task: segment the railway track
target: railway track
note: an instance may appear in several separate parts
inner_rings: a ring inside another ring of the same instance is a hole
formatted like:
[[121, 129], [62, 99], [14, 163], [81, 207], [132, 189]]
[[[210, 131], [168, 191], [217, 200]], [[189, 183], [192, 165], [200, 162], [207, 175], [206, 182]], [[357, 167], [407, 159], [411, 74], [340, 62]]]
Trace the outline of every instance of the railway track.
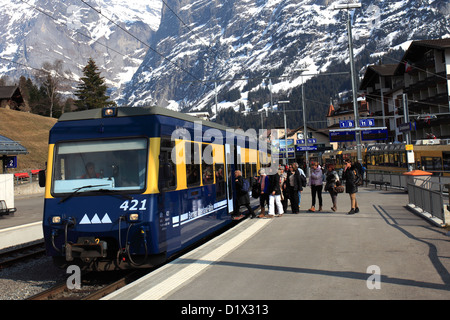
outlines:
[[45, 250], [44, 241], [43, 240], [36, 242], [12, 249], [6, 250], [0, 253], [0, 270], [4, 268], [9, 267], [17, 263], [45, 255]]
[[87, 273], [82, 276], [83, 280], [80, 289], [68, 289], [66, 282], [62, 282], [49, 289], [28, 298], [25, 300], [98, 300], [107, 295], [138, 279], [150, 271], [150, 270], [142, 269], [144, 270], [137, 270], [130, 272], [120, 272], [116, 274], [113, 272], [102, 273], [92, 272]]

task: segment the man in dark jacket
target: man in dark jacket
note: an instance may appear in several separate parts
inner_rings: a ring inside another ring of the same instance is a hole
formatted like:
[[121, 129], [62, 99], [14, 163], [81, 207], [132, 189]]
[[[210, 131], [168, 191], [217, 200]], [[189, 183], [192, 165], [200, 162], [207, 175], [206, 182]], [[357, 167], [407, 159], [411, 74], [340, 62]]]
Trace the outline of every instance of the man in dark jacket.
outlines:
[[275, 205], [277, 206], [278, 214], [277, 216], [282, 216], [284, 212], [283, 210], [283, 206], [281, 202], [281, 193], [280, 180], [280, 176], [278, 172], [282, 173], [279, 171], [269, 177], [269, 207], [268, 218], [271, 218], [275, 216]]
[[236, 204], [234, 210], [234, 214], [233, 219], [237, 219], [238, 220], [244, 217], [240, 214], [239, 210], [240, 206], [244, 205], [248, 210], [248, 212], [246, 216], [251, 216], [251, 218], [255, 218], [256, 215], [250, 205], [250, 199], [249, 195], [247, 191], [243, 190], [244, 181], [240, 170], [236, 170], [235, 172], [235, 176], [236, 196]]
[[346, 159], [345, 162], [345, 166], [343, 174], [343, 179], [347, 182], [345, 183], [346, 187], [346, 193], [350, 194], [351, 206], [351, 210], [346, 214], [354, 214], [359, 212], [358, 203], [357, 204], [356, 194], [358, 191], [358, 186], [356, 182], [359, 174], [357, 169], [356, 166], [352, 165], [352, 163], [350, 159]]
[[298, 191], [302, 191], [303, 190], [299, 171], [298, 172], [298, 167], [296, 163], [289, 166], [289, 171], [287, 181], [288, 188], [289, 192], [289, 196], [291, 205], [292, 213], [297, 214], [299, 213], [299, 206], [298, 204], [299, 200], [298, 195]]

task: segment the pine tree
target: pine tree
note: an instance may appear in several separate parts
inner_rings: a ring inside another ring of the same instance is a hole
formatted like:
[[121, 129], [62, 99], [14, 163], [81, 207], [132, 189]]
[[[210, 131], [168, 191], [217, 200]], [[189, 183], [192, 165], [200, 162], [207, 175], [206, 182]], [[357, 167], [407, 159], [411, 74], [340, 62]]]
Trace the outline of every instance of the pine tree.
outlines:
[[106, 95], [107, 87], [104, 83], [104, 78], [100, 76], [100, 72], [93, 59], [90, 58], [87, 65], [83, 69], [84, 77], [81, 78], [82, 83], [77, 86], [77, 90], [75, 94], [78, 99], [75, 103], [79, 110], [83, 110], [107, 107], [110, 106], [115, 106], [115, 102], [108, 101], [109, 97]]

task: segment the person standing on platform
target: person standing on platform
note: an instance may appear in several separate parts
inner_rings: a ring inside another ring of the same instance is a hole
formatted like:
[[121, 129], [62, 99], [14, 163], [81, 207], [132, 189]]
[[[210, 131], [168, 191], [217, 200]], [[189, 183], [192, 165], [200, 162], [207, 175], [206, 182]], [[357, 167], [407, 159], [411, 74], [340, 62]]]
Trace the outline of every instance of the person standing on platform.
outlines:
[[345, 166], [343, 174], [343, 180], [345, 180], [346, 189], [346, 193], [348, 193], [350, 197], [351, 205], [351, 210], [346, 214], [354, 214], [359, 212], [358, 203], [356, 198], [356, 194], [358, 191], [358, 183], [357, 185], [358, 174], [357, 167], [353, 165], [350, 159], [345, 159]]
[[291, 205], [291, 209], [293, 214], [298, 214], [299, 212], [298, 197], [298, 192], [299, 190], [303, 190], [302, 188], [299, 171], [296, 168], [294, 164], [289, 166], [289, 173], [287, 181], [288, 183], [289, 197]]
[[334, 171], [335, 166], [332, 164], [328, 164], [327, 169], [325, 189], [325, 191], [328, 191], [331, 197], [333, 205], [330, 209], [335, 212], [337, 209], [337, 196], [338, 194], [335, 189], [336, 186], [339, 181], [339, 177], [335, 170]]
[[248, 212], [246, 216], [251, 216], [251, 218], [257, 217], [256, 216], [253, 210], [250, 205], [250, 198], [247, 190], [243, 190], [244, 182], [241, 171], [236, 169], [235, 173], [235, 177], [236, 195], [236, 204], [234, 211], [234, 215], [233, 219], [239, 220], [239, 219], [243, 218], [239, 211], [240, 208], [243, 204], [248, 210]]
[[323, 174], [321, 166], [316, 162], [312, 162], [311, 165], [311, 172], [310, 177], [309, 184], [311, 188], [312, 200], [312, 205], [310, 209], [307, 211], [311, 212], [315, 212], [316, 196], [316, 194], [319, 201], [319, 212], [322, 211], [322, 198], [323, 178]]
[[[306, 176], [303, 170], [299, 165], [298, 167], [298, 163], [294, 163], [293, 165], [297, 167], [300, 175], [301, 187], [298, 192], [298, 202], [299, 208], [301, 205], [301, 194], [303, 190], [303, 187], [306, 186]], [[303, 182], [304, 180], [304, 184]]]
[[285, 168], [286, 167], [282, 166], [279, 168], [280, 178], [281, 198], [282, 203], [283, 207], [283, 211], [285, 212], [287, 211], [288, 199], [289, 198], [287, 186], [287, 173], [285, 172]]
[[266, 203], [268, 206], [269, 202], [269, 195], [268, 191], [269, 187], [269, 179], [265, 172], [265, 169], [260, 169], [259, 172], [260, 176], [257, 179], [257, 184], [258, 182], [261, 188], [260, 196], [259, 201], [260, 199], [260, 214], [257, 218], [264, 218], [265, 216], [265, 207]]
[[279, 174], [279, 169], [277, 172], [269, 177], [269, 207], [268, 218], [273, 218], [275, 215], [275, 204], [277, 207], [278, 212], [277, 216], [281, 217], [284, 213], [283, 208], [281, 201], [280, 175]]

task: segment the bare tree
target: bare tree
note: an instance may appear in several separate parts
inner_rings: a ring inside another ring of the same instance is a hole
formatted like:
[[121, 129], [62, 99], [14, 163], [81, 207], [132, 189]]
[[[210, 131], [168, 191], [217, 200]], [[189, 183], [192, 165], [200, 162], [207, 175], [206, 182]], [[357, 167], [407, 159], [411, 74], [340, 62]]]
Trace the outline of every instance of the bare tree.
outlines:
[[68, 84], [68, 77], [69, 71], [63, 71], [63, 60], [56, 60], [53, 64], [46, 62], [43, 63], [41, 70], [37, 71], [35, 74], [36, 79], [41, 86], [41, 87], [45, 92], [49, 101], [49, 114], [51, 118], [53, 115], [54, 107], [59, 104], [60, 100], [60, 92], [66, 88]]

